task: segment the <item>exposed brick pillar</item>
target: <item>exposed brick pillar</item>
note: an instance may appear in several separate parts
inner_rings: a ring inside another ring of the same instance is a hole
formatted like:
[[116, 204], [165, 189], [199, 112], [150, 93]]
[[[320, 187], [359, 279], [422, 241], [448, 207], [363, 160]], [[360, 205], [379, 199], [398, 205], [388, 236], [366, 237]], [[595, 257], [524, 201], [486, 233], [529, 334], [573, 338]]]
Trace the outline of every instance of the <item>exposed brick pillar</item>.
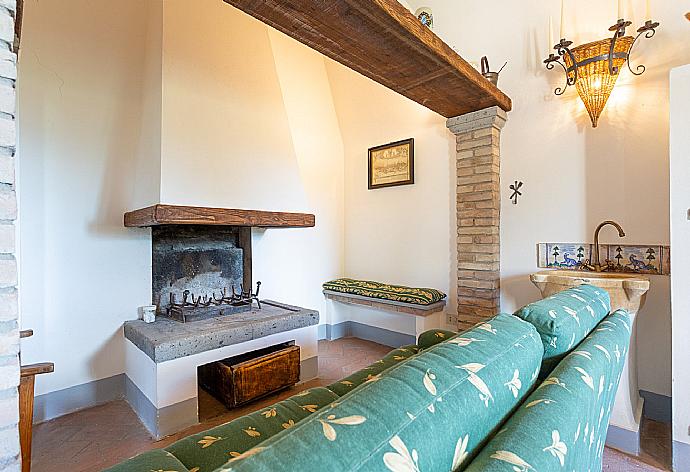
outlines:
[[498, 107], [492, 107], [448, 119], [447, 126], [456, 136], [457, 200], [457, 234], [458, 322], [458, 328], [463, 329], [496, 314], [500, 307], [500, 131], [506, 120], [506, 112]]
[[12, 43], [15, 35], [14, 24], [15, 0], [0, 0], [0, 470], [16, 472], [20, 471], [20, 458], [18, 424], [19, 344], [17, 290], [17, 263], [15, 257], [16, 248], [14, 223], [17, 217], [14, 156], [15, 146], [15, 99], [16, 57], [12, 50]]

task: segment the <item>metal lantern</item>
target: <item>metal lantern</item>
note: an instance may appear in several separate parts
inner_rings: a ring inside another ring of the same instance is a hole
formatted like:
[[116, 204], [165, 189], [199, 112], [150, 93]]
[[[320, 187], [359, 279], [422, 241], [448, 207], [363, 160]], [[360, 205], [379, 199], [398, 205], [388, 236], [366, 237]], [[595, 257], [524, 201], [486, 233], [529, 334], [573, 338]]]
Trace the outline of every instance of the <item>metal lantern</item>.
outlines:
[[569, 86], [575, 86], [590, 116], [593, 127], [597, 127], [599, 118], [614, 87], [617, 79], [625, 63], [633, 75], [641, 75], [645, 70], [645, 66], [639, 65], [633, 69], [629, 60], [631, 52], [638, 39], [642, 36], [649, 38], [653, 37], [660, 23], [649, 20], [638, 29], [635, 37], [625, 35], [626, 28], [632, 24], [622, 18], [608, 30], [614, 32], [613, 38], [596, 41], [571, 48], [572, 42], [562, 38], [554, 47], [557, 54], [551, 53], [544, 61], [548, 70], [553, 69], [555, 64], [561, 65], [565, 73], [566, 81], [564, 86], [555, 88], [555, 95], [562, 95]]

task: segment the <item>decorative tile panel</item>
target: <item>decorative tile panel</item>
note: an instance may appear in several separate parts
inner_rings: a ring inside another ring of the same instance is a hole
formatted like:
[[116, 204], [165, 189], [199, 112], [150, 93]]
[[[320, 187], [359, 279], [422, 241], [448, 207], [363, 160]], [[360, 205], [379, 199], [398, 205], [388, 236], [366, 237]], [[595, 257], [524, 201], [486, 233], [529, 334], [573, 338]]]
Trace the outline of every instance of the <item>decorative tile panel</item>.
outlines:
[[[609, 259], [613, 264], [613, 271], [618, 272], [657, 275], [670, 275], [670, 247], [659, 245], [633, 245], [611, 244], [600, 244], [600, 260], [602, 265]], [[594, 245], [587, 243], [539, 243], [537, 247], [538, 251], [538, 268], [551, 268], [565, 270], [583, 270], [586, 261], [593, 262], [593, 255]]]

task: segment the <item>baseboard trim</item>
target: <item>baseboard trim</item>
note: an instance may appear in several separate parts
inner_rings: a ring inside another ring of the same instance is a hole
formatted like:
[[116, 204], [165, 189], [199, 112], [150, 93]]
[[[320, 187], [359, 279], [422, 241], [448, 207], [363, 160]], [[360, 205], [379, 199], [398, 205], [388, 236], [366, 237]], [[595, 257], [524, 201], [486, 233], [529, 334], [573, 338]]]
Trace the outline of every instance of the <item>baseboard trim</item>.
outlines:
[[678, 441], [673, 441], [673, 471], [685, 471], [690, 470], [690, 444], [685, 443]]
[[36, 396], [34, 402], [34, 424], [43, 422], [87, 408], [125, 398], [125, 374], [118, 374], [114, 376], [78, 385]]
[[160, 409], [157, 409], [136, 385], [125, 375], [126, 393], [126, 400], [137, 415], [142, 423], [153, 436], [157, 440], [161, 439], [198, 423], [198, 405], [197, 396]]
[[640, 451], [639, 432], [633, 432], [617, 426], [609, 425], [606, 438], [606, 446], [612, 447], [628, 454], [635, 455], [639, 455]]
[[355, 337], [395, 348], [402, 346], [416, 343], [416, 336], [372, 326], [354, 321], [346, 321], [335, 325], [327, 324], [319, 325], [319, 339], [334, 340], [345, 337]]
[[[114, 376], [78, 385], [36, 396], [34, 402], [34, 424], [40, 423], [81, 410], [117, 400], [125, 399], [130, 405], [150, 432], [159, 438], [175, 427], [176, 421], [169, 420], [166, 408], [157, 411], [153, 404], [147, 398], [123, 372]], [[300, 381], [307, 381], [318, 377], [318, 355], [302, 361], [300, 367]], [[174, 416], [181, 415], [183, 423], [188, 422], [190, 409], [182, 406], [182, 411], [174, 411]], [[194, 398], [194, 424], [197, 422], [197, 409], [196, 398]], [[176, 430], [166, 434], [173, 434]]]
[[643, 390], [640, 390], [640, 395], [644, 400], [644, 404], [643, 417], [660, 422], [671, 423], [672, 419], [672, 399], [671, 397]]

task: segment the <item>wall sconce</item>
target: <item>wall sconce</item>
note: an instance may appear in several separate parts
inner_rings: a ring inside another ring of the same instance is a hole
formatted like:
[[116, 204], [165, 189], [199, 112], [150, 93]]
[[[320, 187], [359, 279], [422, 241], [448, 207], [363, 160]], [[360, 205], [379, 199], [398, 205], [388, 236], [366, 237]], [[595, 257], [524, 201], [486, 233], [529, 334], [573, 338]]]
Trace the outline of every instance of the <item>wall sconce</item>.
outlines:
[[571, 48], [572, 42], [563, 38], [553, 48], [557, 54], [552, 53], [543, 61], [547, 69], [552, 70], [555, 64], [560, 65], [564, 70], [566, 78], [565, 86], [556, 88], [554, 93], [561, 96], [569, 86], [575, 86], [590, 116], [593, 127], [597, 127], [598, 120], [605, 106], [623, 66], [627, 63], [630, 72], [636, 75], [641, 75], [645, 70], [645, 66], [641, 65], [636, 66], [634, 71], [629, 60], [632, 49], [640, 36], [647, 38], [653, 37], [660, 23], [648, 20], [638, 29], [635, 37], [625, 35], [626, 28], [633, 23], [620, 18], [617, 23], [608, 29], [614, 33], [612, 38], [588, 43]]

